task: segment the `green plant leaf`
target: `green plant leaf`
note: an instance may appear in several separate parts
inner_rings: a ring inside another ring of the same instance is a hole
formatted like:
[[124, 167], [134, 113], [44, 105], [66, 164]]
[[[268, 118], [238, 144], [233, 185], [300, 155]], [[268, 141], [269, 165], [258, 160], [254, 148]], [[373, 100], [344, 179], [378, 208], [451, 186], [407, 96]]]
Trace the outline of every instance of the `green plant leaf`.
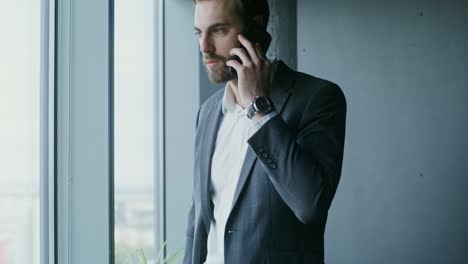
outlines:
[[165, 241], [161, 246], [159, 249], [155, 259], [156, 260], [156, 264], [159, 264], [160, 259], [164, 248], [166, 245], [167, 241]]
[[[135, 260], [140, 264], [147, 264], [147, 259], [142, 248], [140, 248], [134, 252], [129, 256], [125, 259], [125, 264], [135, 264]], [[184, 249], [179, 249], [177, 252], [169, 256], [168, 256], [164, 259], [162, 264], [171, 264], [173, 263], [182, 256], [183, 256]], [[159, 249], [155, 259], [155, 264], [160, 264], [160, 260], [164, 249], [167, 243], [168, 242], [164, 242]]]
[[143, 264], [147, 264], [147, 260], [144, 253], [142, 249], [141, 248], [137, 251], [137, 255], [139, 262]]
[[171, 256], [169, 256], [164, 260], [164, 264], [172, 264], [174, 262], [183, 255], [184, 251], [184, 249], [179, 249], [178, 251]]

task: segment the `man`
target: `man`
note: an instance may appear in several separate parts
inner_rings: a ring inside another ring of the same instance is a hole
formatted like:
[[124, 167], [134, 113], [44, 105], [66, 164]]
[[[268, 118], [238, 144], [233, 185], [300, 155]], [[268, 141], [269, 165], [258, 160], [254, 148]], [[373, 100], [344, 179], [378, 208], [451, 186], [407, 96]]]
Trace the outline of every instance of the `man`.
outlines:
[[208, 75], [212, 82], [226, 82], [226, 87], [208, 99], [198, 110], [196, 135], [193, 202], [188, 219], [184, 264], [253, 263], [324, 263], [324, 232], [329, 208], [336, 191], [341, 173], [345, 131], [346, 101], [341, 89], [334, 83], [294, 71], [280, 61], [270, 62], [265, 55], [268, 43], [253, 43], [241, 34], [249, 30], [246, 25], [261, 28], [265, 33], [268, 20], [268, 5], [266, 0], [197, 0], [195, 4], [195, 29]]

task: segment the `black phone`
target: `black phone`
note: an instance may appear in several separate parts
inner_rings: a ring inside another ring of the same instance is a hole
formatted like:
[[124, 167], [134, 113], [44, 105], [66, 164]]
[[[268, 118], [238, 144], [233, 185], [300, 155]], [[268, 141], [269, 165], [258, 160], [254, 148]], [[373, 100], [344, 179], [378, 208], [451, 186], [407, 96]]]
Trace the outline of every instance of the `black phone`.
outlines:
[[[263, 52], [267, 52], [266, 51], [269, 46], [271, 42], [271, 35], [265, 30], [258, 25], [252, 22], [246, 25], [245, 30], [242, 34], [245, 37], [251, 42], [255, 45], [257, 43], [259, 43]], [[235, 69], [229, 66], [229, 70], [233, 78], [237, 78], [237, 73]], [[240, 58], [236, 55], [232, 57], [237, 61], [242, 64], [242, 62]], [[245, 48], [241, 45], [240, 46], [241, 48]]]

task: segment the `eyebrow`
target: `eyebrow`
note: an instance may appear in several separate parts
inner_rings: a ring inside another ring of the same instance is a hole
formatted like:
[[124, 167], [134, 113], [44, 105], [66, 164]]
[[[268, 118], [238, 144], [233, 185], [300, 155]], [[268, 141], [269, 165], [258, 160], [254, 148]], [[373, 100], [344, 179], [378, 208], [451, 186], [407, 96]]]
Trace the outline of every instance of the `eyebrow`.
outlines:
[[[210, 25], [207, 29], [208, 31], [214, 28], [219, 27], [225, 26], [229, 26], [232, 24], [228, 23], [216, 23], [212, 25]], [[194, 28], [195, 30], [199, 32], [202, 31], [199, 28], [195, 27]]]

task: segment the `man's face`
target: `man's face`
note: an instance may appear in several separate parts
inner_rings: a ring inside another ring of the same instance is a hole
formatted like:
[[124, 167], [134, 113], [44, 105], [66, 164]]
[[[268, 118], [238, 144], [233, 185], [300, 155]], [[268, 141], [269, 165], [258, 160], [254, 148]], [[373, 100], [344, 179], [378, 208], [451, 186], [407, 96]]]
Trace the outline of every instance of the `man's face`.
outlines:
[[240, 32], [241, 26], [240, 20], [231, 6], [233, 1], [217, 0], [206, 0], [197, 3], [195, 9], [195, 30], [199, 40], [199, 44], [203, 57], [203, 62], [207, 71], [210, 81], [214, 83], [220, 83], [229, 81], [234, 78], [231, 74], [228, 67], [225, 63], [233, 57], [228, 53], [231, 49], [239, 46], [239, 42], [237, 37]]

